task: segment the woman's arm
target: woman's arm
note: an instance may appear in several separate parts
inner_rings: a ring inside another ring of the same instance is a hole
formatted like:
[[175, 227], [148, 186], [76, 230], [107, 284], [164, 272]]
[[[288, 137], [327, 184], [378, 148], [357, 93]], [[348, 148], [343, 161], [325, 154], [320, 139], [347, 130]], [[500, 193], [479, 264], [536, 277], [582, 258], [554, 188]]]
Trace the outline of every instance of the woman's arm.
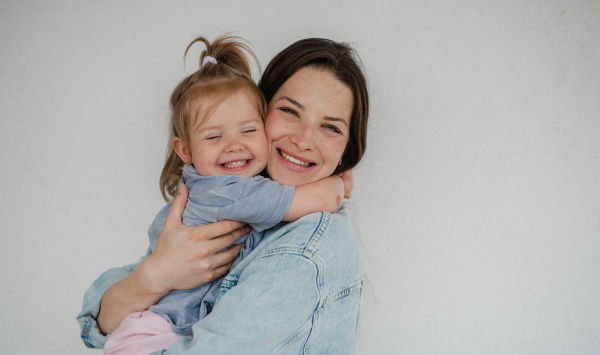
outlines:
[[[187, 188], [183, 184], [181, 190], [175, 198], [153, 254], [144, 260], [128, 274], [127, 268], [119, 269], [115, 277], [105, 277], [102, 283], [95, 283], [87, 294], [101, 294], [102, 298], [96, 319], [99, 330], [104, 334], [110, 333], [116, 329], [124, 317], [133, 312], [146, 310], [171, 290], [191, 289], [213, 280], [227, 273], [233, 261], [240, 251], [241, 245], [222, 252], [218, 251], [229, 246], [236, 240], [248, 232], [248, 228], [238, 221], [223, 221], [208, 225], [192, 227], [184, 226], [180, 220], [187, 200]], [[103, 294], [101, 289], [106, 287], [106, 282], [114, 282]], [[97, 300], [84, 299], [84, 305]]]
[[[283, 348], [294, 338], [302, 342], [307, 336], [311, 329], [313, 313], [319, 302], [319, 291], [316, 286], [318, 278], [318, 270], [315, 262], [301, 255], [284, 253], [271, 255], [254, 261], [243, 271], [243, 279], [223, 296], [209, 315], [193, 326], [194, 338], [181, 338], [167, 351], [159, 352], [155, 354], [274, 354], [278, 348]], [[281, 267], [285, 264], [285, 272]]]
[[179, 338], [169, 351], [159, 352], [154, 354], [242, 354], [306, 353], [324, 354], [337, 353], [352, 354], [360, 305], [360, 291], [362, 287], [362, 262], [359, 243], [353, 231], [348, 211], [342, 208], [338, 214], [315, 213], [300, 221], [284, 225], [266, 233], [259, 245], [222, 283], [221, 295], [211, 313], [193, 326], [194, 339]]

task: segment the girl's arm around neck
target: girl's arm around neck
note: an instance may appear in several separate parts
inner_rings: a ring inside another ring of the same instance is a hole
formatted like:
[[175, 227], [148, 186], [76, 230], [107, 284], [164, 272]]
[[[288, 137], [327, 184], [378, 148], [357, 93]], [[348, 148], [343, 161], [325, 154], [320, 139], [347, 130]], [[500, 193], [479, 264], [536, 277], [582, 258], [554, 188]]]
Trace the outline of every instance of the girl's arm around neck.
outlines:
[[291, 205], [283, 219], [285, 221], [294, 221], [310, 213], [327, 211], [333, 213], [338, 211], [343, 200], [344, 194], [344, 182], [341, 177], [334, 175], [321, 180], [308, 184], [297, 186], [295, 189]]

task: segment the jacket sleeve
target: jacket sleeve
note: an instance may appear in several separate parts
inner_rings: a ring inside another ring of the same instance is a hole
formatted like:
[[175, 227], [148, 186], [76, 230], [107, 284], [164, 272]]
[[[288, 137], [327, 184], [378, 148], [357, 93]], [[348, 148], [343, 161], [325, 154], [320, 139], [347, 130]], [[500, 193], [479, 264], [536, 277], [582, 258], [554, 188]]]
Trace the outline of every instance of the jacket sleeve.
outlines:
[[87, 291], [84, 296], [83, 304], [81, 312], [76, 316], [81, 328], [81, 339], [88, 348], [103, 348], [106, 341], [107, 336], [101, 333], [96, 322], [96, 318], [99, 312], [101, 299], [106, 290], [115, 283], [123, 279], [137, 267], [141, 259], [136, 263], [117, 268], [110, 269], [102, 274], [90, 287]]
[[264, 256], [251, 262], [243, 272], [238, 283], [224, 294], [211, 313], [193, 326], [193, 339], [179, 338], [170, 350], [158, 351], [154, 354], [231, 354], [238, 353], [267, 354], [275, 352], [279, 349], [296, 341], [305, 341], [312, 326], [314, 311], [319, 303], [318, 275], [317, 266], [314, 261], [300, 254], [286, 253], [278, 253]]

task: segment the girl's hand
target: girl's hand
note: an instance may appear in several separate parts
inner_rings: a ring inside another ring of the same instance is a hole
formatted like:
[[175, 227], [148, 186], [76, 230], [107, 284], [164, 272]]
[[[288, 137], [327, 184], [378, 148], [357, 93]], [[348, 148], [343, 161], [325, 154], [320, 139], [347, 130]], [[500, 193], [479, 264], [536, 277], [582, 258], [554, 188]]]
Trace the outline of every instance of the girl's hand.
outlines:
[[352, 170], [350, 170], [345, 172], [337, 174], [342, 178], [342, 179], [344, 183], [344, 198], [350, 199], [351, 194], [353, 187], [353, 183]]
[[192, 227], [183, 225], [182, 216], [187, 201], [188, 191], [186, 186], [182, 185], [179, 192], [175, 197], [154, 251], [149, 257], [140, 264], [144, 276], [147, 277], [155, 292], [163, 295], [172, 290], [181, 290], [192, 289], [212, 281], [228, 272], [234, 259], [240, 252], [242, 245], [237, 245], [225, 251], [219, 252], [221, 250], [232, 245], [235, 240], [248, 233], [250, 229], [240, 222], [232, 221], [222, 221], [206, 225]]

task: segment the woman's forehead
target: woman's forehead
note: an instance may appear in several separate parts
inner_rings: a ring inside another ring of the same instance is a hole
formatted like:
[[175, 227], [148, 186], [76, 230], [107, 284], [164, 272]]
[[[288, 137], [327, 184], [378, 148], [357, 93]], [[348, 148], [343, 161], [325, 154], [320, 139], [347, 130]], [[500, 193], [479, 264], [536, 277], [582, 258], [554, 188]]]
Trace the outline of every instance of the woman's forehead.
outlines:
[[333, 74], [326, 70], [320, 70], [309, 67], [304, 67], [299, 70], [290, 77], [280, 88], [276, 93], [272, 101], [279, 101], [284, 100], [302, 110], [327, 110], [326, 115], [329, 116], [343, 118], [349, 120], [351, 116], [353, 107], [353, 94], [349, 87], [337, 79]]

